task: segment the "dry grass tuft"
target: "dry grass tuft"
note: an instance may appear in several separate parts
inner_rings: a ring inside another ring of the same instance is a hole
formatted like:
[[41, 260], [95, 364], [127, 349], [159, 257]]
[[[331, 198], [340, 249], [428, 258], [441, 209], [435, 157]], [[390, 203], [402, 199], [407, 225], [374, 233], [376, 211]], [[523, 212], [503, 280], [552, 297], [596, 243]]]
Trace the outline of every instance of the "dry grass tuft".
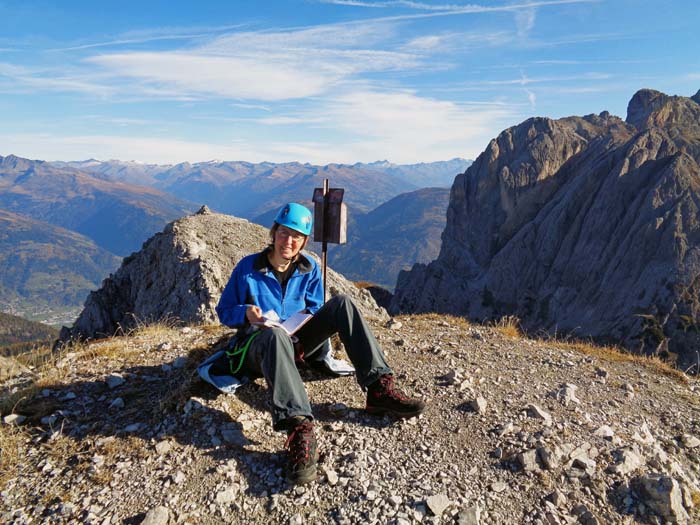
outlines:
[[52, 346], [47, 344], [38, 347], [28, 352], [23, 353], [14, 357], [15, 360], [25, 366], [32, 368], [40, 368], [49, 363], [54, 362], [55, 358], [55, 354], [52, 350]]
[[516, 316], [509, 315], [504, 317], [493, 323], [493, 327], [504, 336], [515, 338], [519, 338], [523, 337], [520, 319]]
[[20, 474], [20, 468], [25, 456], [26, 442], [31, 439], [25, 429], [11, 425], [0, 425], [0, 460], [0, 490], [4, 490], [8, 481], [16, 477]]
[[140, 325], [131, 332], [129, 334], [130, 336], [145, 337], [157, 339], [172, 339], [176, 337], [179, 332], [179, 328], [175, 324], [171, 324], [166, 322], [159, 322], [157, 323]]
[[86, 344], [75, 352], [77, 360], [82, 361], [93, 361], [99, 359], [111, 360], [118, 358], [122, 358], [138, 351], [137, 345], [129, 344], [128, 337], [112, 337], [91, 342]]
[[563, 347], [609, 362], [616, 362], [631, 363], [642, 366], [684, 384], [689, 384], [688, 376], [680, 370], [667, 362], [656, 356], [649, 356], [634, 354], [622, 348], [608, 345], [604, 345], [600, 346], [593, 343], [578, 341], [570, 342], [557, 342], [556, 347]]
[[39, 389], [39, 388], [35, 383], [3, 396], [0, 400], [0, 416], [2, 416], [14, 413], [21, 413], [23, 406], [31, 400], [35, 396]]
[[135, 321], [134, 327], [128, 331], [127, 335], [131, 336], [168, 337], [174, 335], [182, 325], [180, 318], [167, 316], [160, 319], [152, 320], [143, 320], [136, 318]]
[[224, 331], [229, 332], [233, 329], [229, 328], [217, 323], [218, 324], [204, 324], [196, 326], [196, 328], [201, 330], [205, 334], [215, 334], [217, 335]]
[[446, 323], [451, 326], [464, 329], [475, 326], [464, 317], [449, 314], [427, 313], [423, 313], [421, 314], [402, 315], [397, 317], [407, 323], [416, 321], [431, 325], [440, 326], [440, 323]]
[[[632, 363], [656, 372], [686, 385], [689, 380], [687, 375], [672, 364], [656, 356], [647, 356], [635, 354], [622, 348], [609, 345], [598, 345], [592, 342], [577, 340], [568, 338], [564, 339], [545, 335], [540, 337], [529, 337], [531, 340], [555, 349], [566, 349], [595, 357], [604, 361]], [[406, 322], [416, 322], [439, 326], [439, 322], [446, 322], [451, 326], [459, 328], [469, 328], [475, 326], [463, 317], [433, 313], [399, 316]], [[528, 338], [521, 329], [520, 320], [515, 316], [506, 316], [489, 326], [500, 333], [511, 338], [522, 339]]]
[[691, 500], [695, 509], [698, 509], [696, 513], [698, 515], [700, 515], [700, 491], [696, 490], [691, 490]]

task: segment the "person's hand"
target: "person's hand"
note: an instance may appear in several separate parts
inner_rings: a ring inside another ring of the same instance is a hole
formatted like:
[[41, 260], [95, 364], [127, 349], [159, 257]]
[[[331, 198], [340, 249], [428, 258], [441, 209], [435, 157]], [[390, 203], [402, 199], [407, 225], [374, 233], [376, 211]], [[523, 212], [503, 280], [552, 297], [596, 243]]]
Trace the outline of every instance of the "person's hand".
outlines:
[[246, 310], [246, 318], [251, 324], [257, 322], [263, 322], [262, 311], [259, 307], [254, 305], [249, 305]]

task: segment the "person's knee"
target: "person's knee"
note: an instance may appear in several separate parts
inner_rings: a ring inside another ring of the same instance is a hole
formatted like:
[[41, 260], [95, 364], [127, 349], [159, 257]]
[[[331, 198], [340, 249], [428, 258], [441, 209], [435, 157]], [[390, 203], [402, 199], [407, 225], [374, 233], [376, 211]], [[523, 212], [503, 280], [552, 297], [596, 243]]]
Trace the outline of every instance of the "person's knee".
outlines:
[[346, 308], [354, 306], [354, 304], [350, 296], [345, 294], [339, 294], [332, 297], [331, 302], [336, 306], [340, 308]]
[[283, 329], [278, 327], [271, 327], [262, 330], [259, 336], [259, 343], [270, 349], [274, 352], [287, 352], [285, 351], [293, 352], [293, 344], [291, 339], [287, 332]]

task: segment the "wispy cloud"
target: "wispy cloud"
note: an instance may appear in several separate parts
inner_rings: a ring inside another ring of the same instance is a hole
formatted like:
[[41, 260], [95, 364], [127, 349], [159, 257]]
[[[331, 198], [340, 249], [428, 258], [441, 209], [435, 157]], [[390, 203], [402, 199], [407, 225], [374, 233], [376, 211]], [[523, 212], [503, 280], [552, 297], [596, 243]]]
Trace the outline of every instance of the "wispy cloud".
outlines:
[[516, 11], [515, 16], [518, 37], [522, 38], [527, 37], [535, 24], [536, 16], [536, 9], [531, 7], [532, 8], [527, 8]]
[[259, 110], [269, 112], [272, 110], [269, 106], [257, 104], [237, 103], [230, 103], [231, 107], [241, 108], [244, 109]]
[[497, 31], [491, 32], [475, 31], [470, 33], [464, 32], [455, 32], [425, 35], [411, 39], [402, 46], [402, 49], [414, 53], [442, 54], [469, 51], [486, 47], [492, 47], [505, 45], [513, 41], [515, 35], [507, 31]]
[[627, 60], [623, 59], [613, 60], [582, 60], [560, 59], [551, 59], [549, 60], [535, 60], [531, 62], [531, 64], [542, 65], [588, 65], [619, 64], [643, 64], [656, 62], [653, 60]]
[[98, 82], [94, 76], [90, 75], [85, 76], [77, 75], [72, 76], [61, 73], [53, 69], [32, 68], [5, 63], [0, 63], [0, 88], [11, 91], [21, 90], [45, 90], [78, 92], [85, 93], [100, 97], [112, 96], [116, 91], [115, 87], [107, 84]]
[[254, 122], [264, 125], [276, 126], [287, 125], [297, 125], [301, 124], [305, 125], [324, 124], [329, 124], [329, 117], [313, 116], [298, 116], [294, 117], [290, 116], [278, 116], [276, 117], [269, 117], [257, 119]]
[[170, 89], [182, 95], [206, 94], [243, 100], [276, 101], [321, 95], [358, 76], [368, 73], [408, 70], [426, 66], [417, 54], [404, 50], [381, 49], [381, 45], [393, 37], [393, 25], [385, 23], [373, 24], [347, 26], [341, 31], [332, 25], [281, 31], [241, 32], [218, 37], [201, 46], [185, 51], [103, 53], [85, 59], [86, 63], [99, 66], [103, 72], [118, 77], [136, 79], [144, 86]]
[[104, 47], [112, 47], [125, 45], [138, 44], [160, 41], [165, 41], [188, 40], [209, 37], [215, 34], [243, 27], [241, 24], [236, 25], [231, 25], [215, 27], [166, 28], [154, 29], [147, 31], [133, 31], [107, 41], [86, 43], [63, 47], [49, 49], [48, 51], [69, 51], [90, 49]]
[[482, 87], [505, 86], [511, 85], [518, 86], [559, 82], [599, 81], [613, 78], [612, 74], [592, 72], [573, 75], [557, 76], [530, 77], [523, 74], [518, 78], [491, 80], [483, 80], [463, 83], [459, 86], [455, 86], [455, 89], [459, 89], [460, 86], [465, 88], [474, 87]]
[[474, 4], [430, 4], [423, 2], [418, 2], [407, 0], [393, 0], [372, 2], [357, 0], [320, 0], [321, 3], [349, 6], [353, 7], [382, 8], [405, 8], [424, 11], [442, 12], [452, 14], [483, 13], [487, 12], [508, 11], [515, 11], [540, 7], [566, 4], [599, 2], [601, 0], [547, 0], [506, 4], [498, 6], [485, 6]]

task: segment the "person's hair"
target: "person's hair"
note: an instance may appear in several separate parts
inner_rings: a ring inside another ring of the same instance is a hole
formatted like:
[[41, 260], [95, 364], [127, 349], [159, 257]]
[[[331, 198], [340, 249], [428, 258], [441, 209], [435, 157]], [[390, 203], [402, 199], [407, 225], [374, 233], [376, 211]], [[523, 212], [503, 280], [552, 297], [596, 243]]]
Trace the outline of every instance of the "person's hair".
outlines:
[[270, 227], [269, 233], [270, 241], [268, 245], [269, 248], [274, 249], [275, 236], [277, 231], [279, 227], [279, 224], [275, 222], [271, 228]]
[[[275, 222], [269, 231], [270, 243], [269, 241], [268, 247], [273, 250], [274, 250], [275, 235], [280, 225]], [[309, 236], [305, 236], [304, 242], [299, 250], [298, 254], [305, 248], [309, 240]]]

